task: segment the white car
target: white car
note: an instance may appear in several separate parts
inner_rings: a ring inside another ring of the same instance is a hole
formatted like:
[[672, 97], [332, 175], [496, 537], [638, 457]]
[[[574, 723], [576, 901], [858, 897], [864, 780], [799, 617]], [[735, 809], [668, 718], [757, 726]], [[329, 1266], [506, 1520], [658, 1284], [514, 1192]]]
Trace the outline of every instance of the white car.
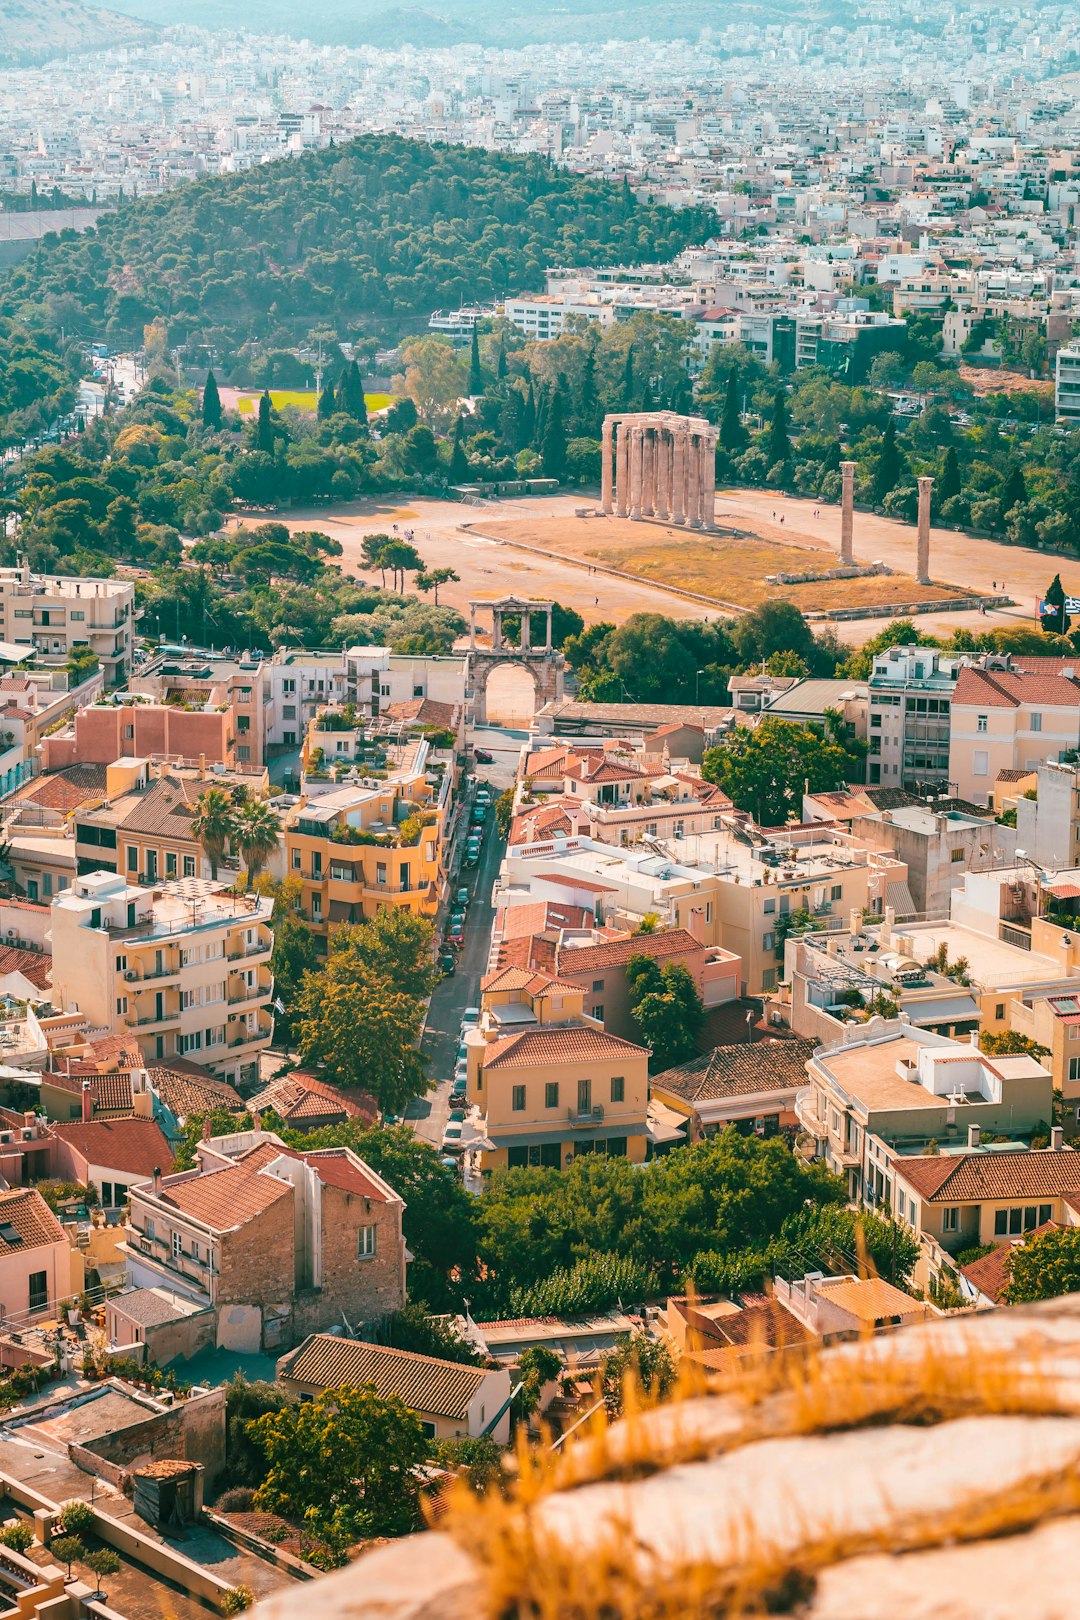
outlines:
[[461, 1021], [461, 1027], [463, 1031], [467, 1030], [474, 1027], [478, 1024], [480, 1013], [480, 1008], [476, 1006], [469, 1006], [464, 1009]]
[[450, 1122], [444, 1132], [441, 1145], [443, 1153], [454, 1154], [464, 1152], [462, 1137], [462, 1125], [458, 1122]]

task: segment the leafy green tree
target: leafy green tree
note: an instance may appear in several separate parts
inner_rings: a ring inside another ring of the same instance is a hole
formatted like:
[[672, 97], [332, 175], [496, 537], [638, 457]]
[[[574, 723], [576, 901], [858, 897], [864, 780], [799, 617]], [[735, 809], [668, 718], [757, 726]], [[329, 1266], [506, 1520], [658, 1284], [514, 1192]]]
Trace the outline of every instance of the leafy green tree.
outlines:
[[251, 1436], [265, 1456], [267, 1472], [254, 1498], [259, 1507], [308, 1524], [314, 1532], [341, 1553], [354, 1541], [380, 1535], [400, 1535], [418, 1526], [419, 1471], [432, 1452], [419, 1419], [395, 1396], [380, 1400], [372, 1387], [327, 1389], [315, 1399], [263, 1415], [250, 1425]]
[[277, 1027], [279, 1036], [291, 1037], [297, 995], [305, 974], [316, 969], [320, 961], [316, 938], [305, 921], [302, 910], [303, 886], [298, 878], [290, 876], [276, 887], [272, 919], [274, 943], [271, 961], [276, 998], [286, 1010], [283, 1015], [279, 1009]]
[[768, 436], [767, 454], [770, 468], [780, 464], [785, 467], [791, 460], [792, 454], [789, 426], [790, 421], [785, 390], [779, 387], [774, 396]]
[[236, 807], [232, 795], [225, 789], [211, 785], [202, 792], [196, 802], [190, 825], [192, 834], [201, 844], [210, 864], [212, 879], [216, 881], [220, 864], [236, 828]]
[[1026, 1055], [1040, 1060], [1049, 1055], [1049, 1049], [1019, 1031], [1006, 1030], [1001, 1032], [983, 1031], [980, 1035], [979, 1042], [980, 1050], [989, 1055]]
[[448, 469], [448, 477], [451, 484], [458, 485], [466, 482], [469, 477], [469, 463], [464, 447], [464, 420], [459, 414], [455, 423], [451, 453]]
[[939, 508], [962, 493], [962, 481], [955, 447], [950, 444], [945, 451], [940, 472], [934, 492]]
[[1059, 574], [1055, 574], [1054, 578], [1044, 594], [1044, 603], [1054, 611], [1042, 614], [1041, 627], [1044, 633], [1066, 635], [1071, 625], [1071, 617], [1066, 610], [1066, 598]]
[[543, 1345], [534, 1345], [525, 1350], [519, 1359], [518, 1372], [522, 1385], [517, 1402], [517, 1408], [522, 1416], [528, 1416], [539, 1408], [544, 1386], [557, 1378], [562, 1370], [562, 1361], [556, 1353]]
[[635, 386], [634, 361], [635, 357], [633, 345], [629, 344], [626, 350], [621, 391], [621, 407], [623, 411], [633, 411], [635, 407], [635, 401], [637, 397]]
[[893, 621], [851, 654], [838, 672], [845, 679], [866, 680], [871, 673], [874, 656], [895, 646], [936, 647], [940, 645], [936, 638], [918, 630], [911, 619], [901, 619]]
[[438, 606], [438, 595], [439, 587], [444, 584], [458, 582], [461, 578], [454, 569], [449, 567], [444, 567], [431, 570], [421, 570], [416, 573], [414, 581], [416, 589], [422, 592], [433, 591], [435, 605]]
[[1027, 489], [1022, 465], [1017, 459], [1010, 462], [1003, 482], [1000, 497], [1002, 511], [1007, 513], [1015, 506], [1027, 501]]
[[283, 1411], [289, 1404], [289, 1398], [278, 1383], [261, 1380], [250, 1380], [241, 1372], [236, 1372], [225, 1386], [226, 1413], [225, 1444], [225, 1458], [228, 1483], [234, 1487], [257, 1487], [265, 1475], [265, 1457], [262, 1449], [252, 1437], [251, 1427], [259, 1417]]
[[1007, 1304], [1019, 1304], [1054, 1298], [1080, 1290], [1080, 1228], [1066, 1227], [1028, 1236], [1022, 1244], [1013, 1248], [1009, 1261], [1010, 1273], [1004, 1296]]
[[259, 399], [257, 422], [254, 442], [256, 450], [273, 457], [275, 448], [275, 434], [272, 416], [272, 407], [269, 393], [264, 390]]
[[457, 1334], [446, 1319], [432, 1316], [422, 1303], [410, 1302], [399, 1310], [382, 1318], [377, 1327], [378, 1341], [397, 1349], [471, 1366], [482, 1366], [486, 1358]]
[[332, 937], [324, 966], [305, 974], [296, 997], [295, 1030], [303, 1061], [316, 1064], [332, 1083], [364, 1089], [384, 1111], [402, 1112], [411, 1097], [429, 1089], [418, 1044], [423, 1018], [423, 1002], [384, 972], [372, 967], [354, 948], [350, 929], [342, 928]]
[[52, 1539], [49, 1544], [49, 1551], [52, 1557], [66, 1566], [67, 1581], [71, 1580], [72, 1565], [84, 1557], [85, 1549], [83, 1542], [77, 1536], [62, 1535]]
[[223, 414], [218, 387], [214, 373], [212, 369], [208, 371], [203, 391], [201, 412], [203, 425], [214, 432], [222, 428]]
[[705, 751], [702, 766], [703, 777], [720, 785], [738, 808], [751, 814], [760, 826], [782, 825], [800, 814], [802, 790], [814, 793], [843, 788], [854, 766], [852, 756], [811, 728], [768, 716], [755, 731], [738, 725], [720, 747]]
[[745, 668], [753, 668], [778, 653], [793, 654], [801, 659], [812, 673], [822, 675], [833, 673], [832, 655], [825, 646], [817, 641], [799, 609], [792, 603], [781, 598], [769, 597], [737, 619], [731, 631], [731, 639], [736, 657]]
[[662, 1341], [638, 1332], [617, 1348], [608, 1353], [601, 1365], [601, 1389], [608, 1416], [613, 1420], [621, 1414], [628, 1385], [632, 1384], [647, 1403], [659, 1403], [669, 1393], [675, 1382], [675, 1367], [669, 1350]]
[[366, 427], [368, 420], [363, 384], [357, 363], [354, 358], [343, 370], [338, 390], [336, 408], [356, 421]]
[[653, 956], [638, 954], [630, 958], [626, 969], [632, 1018], [639, 1029], [643, 1041], [650, 1049], [650, 1068], [656, 1074], [682, 1063], [696, 1052], [704, 1019], [704, 1006], [692, 977], [683, 964], [673, 963], [660, 967]]
[[102, 1546], [84, 1554], [82, 1562], [97, 1576], [98, 1581], [97, 1596], [101, 1596], [101, 1581], [106, 1577], [118, 1573], [121, 1567], [120, 1557], [111, 1548]]
[[434, 929], [432, 922], [402, 908], [379, 908], [373, 917], [361, 924], [344, 926], [334, 935], [342, 950], [347, 950], [372, 971], [383, 974], [408, 995], [425, 998], [439, 980], [432, 964]]

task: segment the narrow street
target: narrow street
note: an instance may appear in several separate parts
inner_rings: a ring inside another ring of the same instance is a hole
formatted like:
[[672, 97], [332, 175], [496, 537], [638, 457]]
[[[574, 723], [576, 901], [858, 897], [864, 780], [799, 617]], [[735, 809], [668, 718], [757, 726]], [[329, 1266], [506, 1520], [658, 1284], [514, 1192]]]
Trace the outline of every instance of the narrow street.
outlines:
[[[471, 891], [465, 926], [465, 941], [455, 974], [441, 980], [433, 992], [422, 1047], [431, 1077], [439, 1084], [423, 1099], [413, 1099], [406, 1116], [418, 1135], [439, 1147], [448, 1119], [450, 1089], [460, 1037], [460, 1020], [465, 1007], [479, 1004], [479, 981], [486, 970], [494, 915], [491, 900], [492, 889], [499, 870], [504, 844], [496, 829], [493, 809], [487, 819], [479, 866], [471, 870], [459, 871], [457, 865], [464, 847], [464, 832], [459, 832], [454, 851], [455, 875], [451, 883], [451, 898], [458, 887], [466, 887]], [[500, 789], [492, 782], [493, 795]]]

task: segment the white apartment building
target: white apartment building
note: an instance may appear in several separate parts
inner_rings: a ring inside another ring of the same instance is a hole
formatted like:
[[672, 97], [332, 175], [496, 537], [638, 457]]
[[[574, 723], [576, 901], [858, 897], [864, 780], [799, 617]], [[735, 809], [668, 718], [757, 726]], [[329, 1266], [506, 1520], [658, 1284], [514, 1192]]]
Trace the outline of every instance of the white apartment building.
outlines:
[[893, 647], [875, 656], [869, 683], [868, 741], [868, 784], [909, 789], [927, 783], [948, 784], [949, 775], [950, 727], [952, 697], [961, 665], [959, 660], [949, 659], [932, 650], [912, 647]]
[[51, 910], [54, 1004], [66, 1012], [80, 1012], [93, 1027], [117, 1034], [133, 1032], [148, 1066], [182, 1056], [205, 1065], [226, 1080], [237, 1081], [256, 1073], [259, 1056], [273, 1038], [273, 977], [270, 969], [272, 901], [255, 895], [232, 896], [222, 886], [191, 878], [155, 890], [131, 885], [119, 874], [99, 872], [79, 878], [54, 900]]
[[0, 641], [36, 650], [42, 660], [65, 662], [75, 645], [88, 645], [101, 661], [106, 685], [122, 684], [130, 669], [133, 634], [134, 584], [131, 580], [80, 578], [35, 574], [26, 563], [0, 569]]
[[300, 747], [311, 719], [323, 709], [352, 701], [362, 716], [377, 716], [391, 705], [425, 698], [459, 707], [465, 702], [466, 657], [452, 654], [433, 656], [394, 654], [384, 646], [354, 646], [338, 653], [283, 649], [261, 669], [266, 744], [270, 746]]
[[1056, 356], [1055, 379], [1055, 413], [1058, 421], [1073, 422], [1080, 420], [1080, 345], [1066, 345], [1059, 349]]

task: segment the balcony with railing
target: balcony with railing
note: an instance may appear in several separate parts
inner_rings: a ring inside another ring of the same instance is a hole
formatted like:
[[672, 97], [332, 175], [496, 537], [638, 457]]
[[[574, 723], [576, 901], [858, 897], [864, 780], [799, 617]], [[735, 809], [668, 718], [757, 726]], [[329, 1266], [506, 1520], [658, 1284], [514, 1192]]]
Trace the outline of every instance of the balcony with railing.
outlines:
[[604, 1123], [604, 1106], [596, 1104], [586, 1108], [571, 1108], [567, 1110], [568, 1121], [573, 1128], [587, 1128]]

